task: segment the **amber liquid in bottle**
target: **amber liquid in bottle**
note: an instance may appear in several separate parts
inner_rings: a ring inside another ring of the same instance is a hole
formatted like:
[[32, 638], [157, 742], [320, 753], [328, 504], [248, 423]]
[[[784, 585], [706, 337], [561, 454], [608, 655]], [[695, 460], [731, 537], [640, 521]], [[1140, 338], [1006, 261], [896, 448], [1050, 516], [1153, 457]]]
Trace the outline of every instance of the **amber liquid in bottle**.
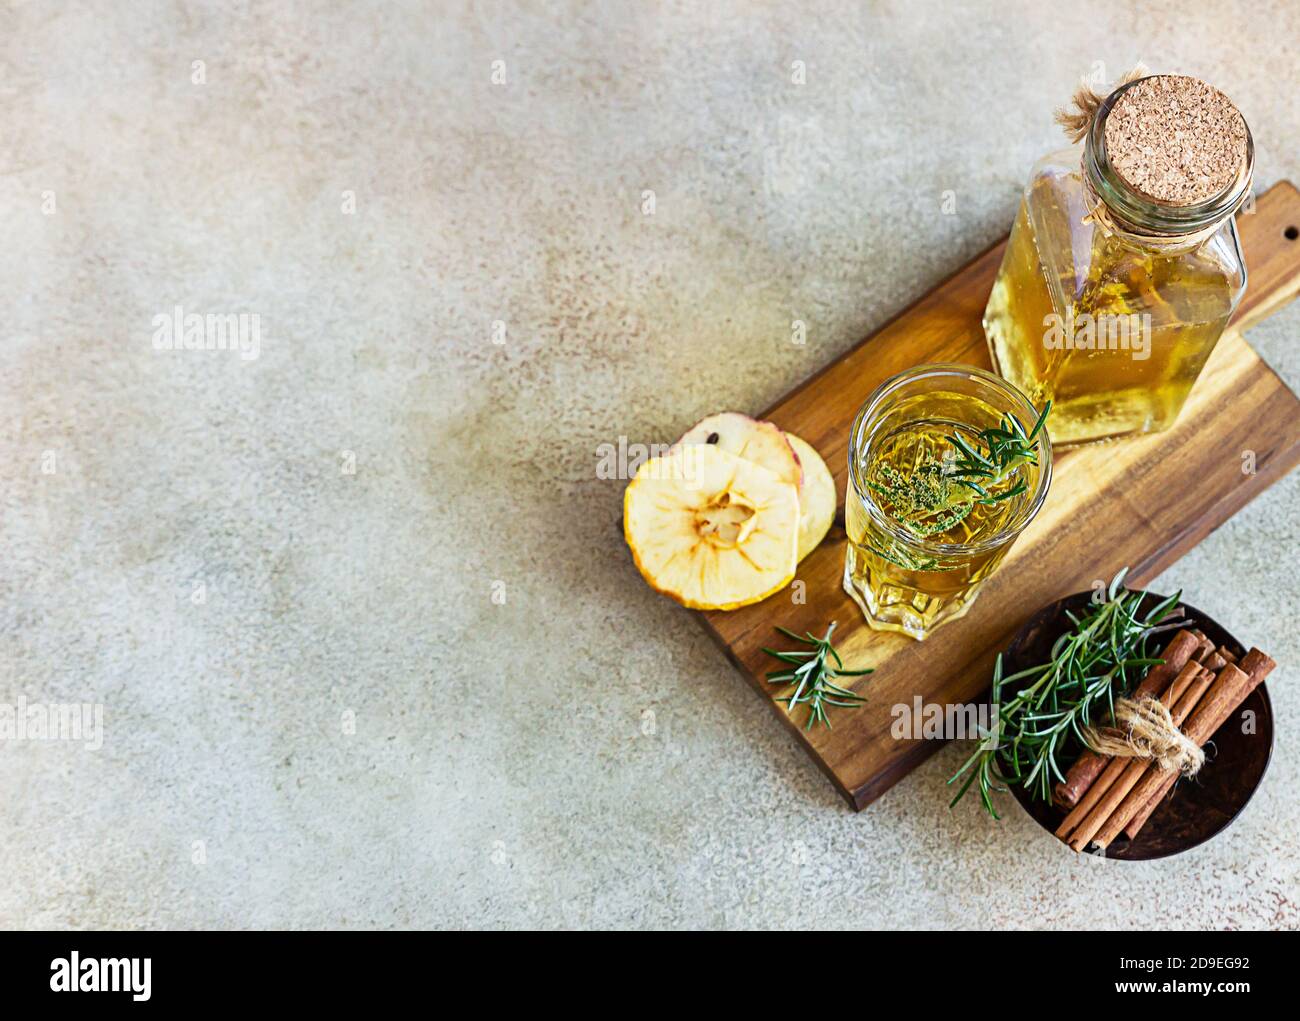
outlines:
[[1173, 423], [1229, 318], [1244, 285], [1235, 227], [1230, 218], [1212, 238], [1187, 251], [1158, 252], [1124, 242], [1089, 223], [1078, 173], [1037, 176], [1023, 200], [985, 314], [984, 324], [996, 371], [1027, 394], [1036, 406], [1053, 400], [1050, 430], [1056, 444], [1081, 442], [1165, 429]]

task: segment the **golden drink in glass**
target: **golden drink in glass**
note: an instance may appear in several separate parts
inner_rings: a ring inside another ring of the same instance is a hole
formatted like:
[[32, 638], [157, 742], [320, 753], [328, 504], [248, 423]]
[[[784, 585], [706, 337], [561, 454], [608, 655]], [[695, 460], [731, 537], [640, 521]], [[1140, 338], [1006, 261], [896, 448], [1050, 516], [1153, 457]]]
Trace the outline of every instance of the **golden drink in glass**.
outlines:
[[982, 430], [1018, 426], [1022, 436], [1030, 435], [1040, 415], [1024, 395], [998, 376], [968, 365], [929, 365], [911, 369], [884, 382], [858, 412], [850, 437], [845, 519], [848, 540], [843, 585], [873, 628], [898, 631], [922, 640], [941, 623], [962, 616], [977, 596], [981, 583], [997, 568], [1014, 541], [1042, 507], [1051, 477], [1051, 445], [1045, 428], [1036, 434], [1036, 463], [1021, 462], [981, 494], [960, 481], [961, 445], [979, 451]]

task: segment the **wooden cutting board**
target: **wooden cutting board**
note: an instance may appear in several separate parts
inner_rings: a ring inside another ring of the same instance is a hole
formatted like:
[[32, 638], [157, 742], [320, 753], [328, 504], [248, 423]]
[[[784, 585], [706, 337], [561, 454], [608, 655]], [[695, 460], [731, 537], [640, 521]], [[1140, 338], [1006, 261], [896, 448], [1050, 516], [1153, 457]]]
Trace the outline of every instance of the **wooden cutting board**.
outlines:
[[[1130, 565], [1129, 584], [1140, 588], [1300, 461], [1300, 401], [1242, 339], [1241, 331], [1294, 297], [1300, 288], [1300, 191], [1287, 181], [1272, 187], [1238, 222], [1248, 267], [1248, 288], [1236, 316], [1214, 351], [1173, 429], [1164, 433], [1058, 452], [1047, 502], [965, 617], [941, 627], [925, 642], [869, 628], [841, 585], [846, 536], [842, 527], [849, 427], [860, 406], [881, 381], [916, 364], [942, 362], [991, 365], [980, 319], [1006, 244], [999, 243], [779, 402], [763, 416], [816, 446], [835, 476], [840, 498], [837, 525], [798, 569], [806, 601], [795, 602], [798, 585], [739, 611], [700, 613], [703, 624], [854, 808], [864, 808], [940, 747], [940, 740], [897, 740], [891, 736], [892, 707], [920, 696], [926, 703], [957, 704], [973, 701], [988, 689], [994, 657], [1034, 611], [1065, 595], [1086, 589]], [[760, 648], [791, 644], [772, 630], [774, 625], [822, 634], [830, 621], [838, 622], [835, 639], [847, 666], [876, 668], [852, 687], [870, 700], [859, 710], [832, 710], [832, 729], [803, 730], [804, 708], [792, 718], [772, 698], [783, 692], [764, 679], [776, 665]]]

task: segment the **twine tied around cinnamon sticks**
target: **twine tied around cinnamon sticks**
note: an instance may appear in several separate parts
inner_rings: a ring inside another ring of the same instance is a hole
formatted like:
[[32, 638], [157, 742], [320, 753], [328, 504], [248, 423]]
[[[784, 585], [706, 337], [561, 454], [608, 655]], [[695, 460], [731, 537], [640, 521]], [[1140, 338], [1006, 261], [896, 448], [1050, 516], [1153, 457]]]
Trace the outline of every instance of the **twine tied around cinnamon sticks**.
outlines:
[[1145, 695], [1139, 698], [1122, 698], [1115, 703], [1113, 726], [1098, 728], [1086, 728], [1083, 735], [1087, 743], [1096, 753], [1107, 756], [1153, 760], [1162, 770], [1175, 771], [1186, 777], [1195, 776], [1205, 762], [1205, 752], [1187, 737], [1174, 720], [1169, 708], [1157, 698]]
[[[1055, 832], [1077, 852], [1092, 844], [1104, 849], [1122, 833], [1134, 840], [1181, 775], [1182, 761], [1177, 747], [1170, 748], [1168, 723], [1183, 729], [1187, 741], [1199, 750], [1276, 665], [1272, 659], [1254, 647], [1239, 661], [1225, 646], [1219, 646], [1195, 628], [1178, 630], [1133, 694], [1115, 703], [1120, 726], [1090, 734], [1104, 750], [1085, 750], [1055, 790], [1056, 802], [1069, 811]], [[1159, 723], [1160, 740], [1150, 740], [1148, 710]], [[1168, 768], [1152, 768], [1162, 751], [1173, 760]], [[1130, 751], [1146, 739], [1148, 756], [1136, 756]], [[1121, 748], [1105, 744], [1111, 739], [1121, 742]], [[1139, 740], [1126, 740], [1134, 732]]]

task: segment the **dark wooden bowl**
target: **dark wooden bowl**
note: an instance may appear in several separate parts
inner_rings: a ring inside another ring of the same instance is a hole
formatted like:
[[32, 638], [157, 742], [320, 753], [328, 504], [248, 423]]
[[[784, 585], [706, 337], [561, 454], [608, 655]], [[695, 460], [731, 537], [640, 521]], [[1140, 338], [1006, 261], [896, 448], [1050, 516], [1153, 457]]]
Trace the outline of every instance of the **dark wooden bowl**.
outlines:
[[[1274, 739], [1273, 711], [1265, 684], [1260, 684], [1214, 735], [1207, 749], [1207, 761], [1195, 778], [1179, 782], [1133, 841], [1122, 835], [1106, 849], [1106, 858], [1130, 861], [1152, 860], [1178, 854], [1199, 845], [1228, 827], [1245, 807], [1262, 781], [1271, 757]], [[1022, 628], [1004, 654], [1004, 675], [1047, 661], [1053, 643], [1069, 626], [1065, 611], [1080, 612], [1088, 606], [1092, 592], [1071, 595], [1041, 610]], [[1210, 616], [1183, 602], [1185, 615], [1218, 646], [1225, 646], [1240, 659], [1248, 650]], [[1054, 834], [1065, 813], [1047, 801], [1035, 800], [1030, 792], [1015, 786], [1012, 790], [1018, 802], [1047, 831]], [[1256, 732], [1247, 735], [1239, 724], [1241, 712], [1254, 711]], [[1165, 597], [1145, 592], [1141, 608], [1145, 612]], [[1073, 762], [1072, 752], [1061, 761]]]

